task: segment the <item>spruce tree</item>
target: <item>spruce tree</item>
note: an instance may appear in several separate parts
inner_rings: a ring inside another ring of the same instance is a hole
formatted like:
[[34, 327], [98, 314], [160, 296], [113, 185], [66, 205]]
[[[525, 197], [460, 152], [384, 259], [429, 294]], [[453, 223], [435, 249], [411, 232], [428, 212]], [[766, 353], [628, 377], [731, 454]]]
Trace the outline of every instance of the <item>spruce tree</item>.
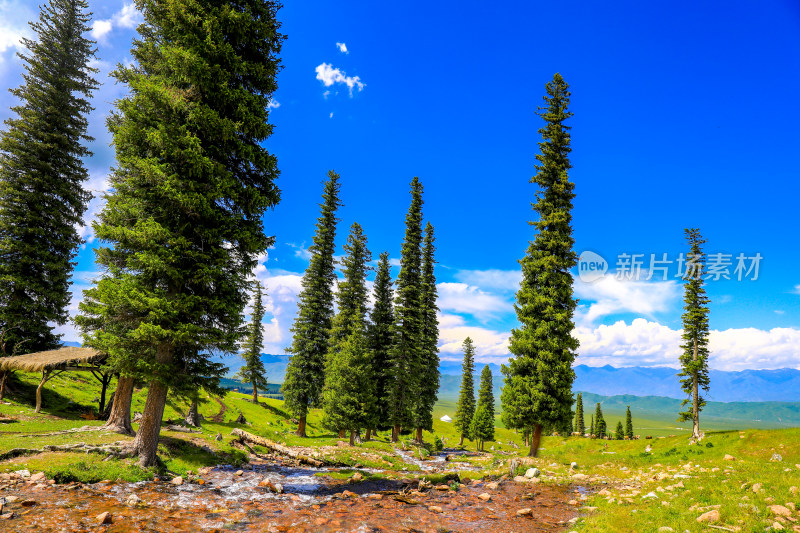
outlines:
[[485, 424], [481, 423], [479, 427], [482, 427], [481, 440], [494, 440], [494, 429], [495, 413], [493, 387], [492, 373], [489, 365], [485, 365], [481, 373], [476, 412], [481, 409], [485, 412], [491, 423], [487, 428], [484, 428]]
[[625, 436], [630, 440], [632, 440], [634, 436], [632, 418], [630, 407], [631, 406], [627, 406], [626, 416], [625, 431]]
[[394, 329], [393, 294], [388, 252], [382, 252], [378, 263], [373, 292], [374, 304], [370, 317], [370, 323], [368, 327], [368, 341], [372, 360], [371, 371], [373, 376], [375, 392], [374, 412], [375, 427], [367, 430], [388, 427], [389, 415], [388, 407], [389, 384], [390, 372], [389, 365], [390, 357], [389, 353], [392, 346]]
[[234, 378], [246, 384], [251, 384], [253, 388], [253, 394], [252, 399], [253, 403], [258, 403], [258, 389], [266, 390], [268, 384], [265, 367], [261, 357], [261, 352], [263, 348], [263, 327], [262, 323], [264, 312], [262, 297], [262, 287], [260, 282], [256, 281], [255, 285], [256, 289], [253, 302], [253, 308], [251, 316], [251, 322], [248, 326], [245, 339], [242, 345], [244, 363]]
[[344, 278], [339, 284], [338, 297], [338, 312], [334, 319], [330, 337], [330, 346], [326, 357], [325, 380], [323, 391], [323, 425], [333, 431], [350, 431], [350, 443], [354, 444], [354, 435], [363, 427], [373, 427], [376, 422], [373, 417], [375, 398], [371, 355], [368, 349], [366, 330], [367, 293], [366, 280], [368, 265], [371, 255], [367, 247], [367, 240], [360, 225], [354, 222], [345, 249], [346, 254], [342, 261]]
[[543, 427], [554, 427], [571, 417], [572, 387], [575, 375], [572, 367], [579, 341], [572, 335], [574, 329], [573, 316], [576, 304], [573, 294], [571, 270], [577, 262], [572, 234], [571, 215], [574, 185], [569, 179], [570, 127], [563, 123], [573, 115], [568, 109], [570, 95], [567, 84], [557, 73], [546, 86], [545, 107], [541, 107], [538, 114], [546, 123], [539, 131], [542, 136], [536, 174], [531, 181], [537, 185], [536, 201], [533, 207], [539, 218], [531, 223], [538, 231], [520, 262], [522, 269], [522, 283], [516, 294], [515, 309], [520, 326], [512, 330], [509, 348], [513, 356], [503, 370], [505, 382], [501, 397], [505, 419], [509, 428], [532, 429], [529, 455], [537, 456]]
[[476, 408], [473, 418], [470, 425], [470, 433], [476, 442], [477, 451], [483, 451], [485, 441], [494, 439], [494, 419], [486, 406], [479, 403]]
[[706, 243], [697, 228], [684, 230], [689, 247], [684, 278], [685, 284], [683, 323], [682, 346], [683, 352], [680, 357], [682, 370], [679, 374], [682, 389], [689, 397], [681, 403], [685, 406], [689, 403], [689, 408], [679, 413], [679, 421], [691, 420], [693, 424], [692, 437], [693, 442], [702, 438], [699, 424], [699, 414], [707, 402], [699, 390], [709, 391], [710, 385], [708, 362], [709, 319], [708, 319], [710, 299], [706, 295], [704, 274], [705, 274], [706, 257], [701, 246]]
[[[104, 245], [96, 250], [98, 262], [107, 272], [97, 283], [94, 309], [109, 324], [122, 318], [126, 327], [96, 329], [89, 343], [104, 352], [137, 359], [124, 365], [149, 382], [147, 399], [133, 447], [143, 467], [154, 464], [168, 388], [181, 391], [217, 383], [222, 366], [212, 363], [209, 353], [234, 353], [241, 338], [243, 314], [248, 298], [249, 279], [259, 257], [274, 240], [264, 234], [262, 215], [279, 201], [276, 160], [262, 145], [273, 131], [268, 119], [270, 98], [275, 90], [282, 36], [275, 16], [279, 5], [272, 1], [250, 0], [223, 4], [154, 0], [137, 1], [144, 19], [131, 51], [134, 64], [119, 66], [113, 76], [128, 87], [128, 94], [116, 102], [117, 109], [109, 120], [118, 162], [110, 177], [111, 190], [94, 230]], [[143, 350], [128, 349], [138, 343]]]
[[594, 417], [594, 433], [596, 437], [600, 438], [604, 438], [606, 435], [606, 431], [607, 427], [602, 412], [600, 403], [598, 402], [596, 405], [596, 409]]
[[395, 306], [395, 338], [390, 354], [390, 378], [389, 403], [390, 419], [393, 426], [392, 441], [397, 442], [402, 426], [408, 427], [413, 424], [413, 410], [419, 390], [419, 377], [423, 360], [422, 333], [424, 324], [422, 281], [422, 198], [423, 188], [418, 178], [414, 177], [411, 183], [411, 191], [412, 201], [406, 216], [406, 230], [401, 252], [401, 267], [396, 283]]
[[624, 430], [623, 425], [621, 421], [618, 421], [618, 423], [616, 427], [615, 435], [615, 439], [618, 440], [623, 440], [624, 436]]
[[421, 278], [422, 306], [422, 326], [420, 346], [421, 350], [420, 371], [417, 377], [419, 384], [413, 412], [413, 422], [417, 429], [417, 442], [423, 442], [423, 430], [433, 431], [433, 408], [436, 403], [440, 377], [438, 347], [438, 340], [439, 334], [437, 313], [438, 309], [436, 304], [437, 294], [435, 272], [435, 247], [434, 228], [429, 221], [425, 228], [424, 242], [422, 252], [422, 274]]
[[595, 435], [595, 423], [594, 414], [591, 415], [590, 429], [589, 433], [590, 437], [594, 437]]
[[293, 337], [292, 345], [287, 351], [291, 353], [282, 390], [288, 410], [299, 420], [297, 435], [306, 437], [306, 418], [309, 407], [318, 405], [324, 383], [325, 361], [334, 311], [333, 285], [336, 278], [334, 256], [337, 219], [336, 212], [340, 205], [339, 196], [340, 189], [339, 175], [329, 170], [328, 179], [324, 182], [320, 217], [317, 221], [315, 234], [310, 248], [311, 258], [302, 280], [302, 289], [298, 298], [298, 314], [292, 327]]
[[578, 393], [576, 403], [576, 409], [574, 429], [580, 436], [584, 435], [586, 429], [585, 424], [583, 404], [582, 397], [582, 393]]
[[458, 432], [460, 436], [459, 446], [463, 445], [465, 438], [472, 440], [470, 432], [470, 425], [473, 418], [476, 406], [474, 383], [474, 359], [475, 351], [473, 342], [469, 336], [463, 342], [464, 356], [462, 366], [462, 379], [454, 422], [454, 426]]
[[93, 139], [86, 134], [88, 113], [92, 110], [89, 100], [98, 83], [91, 76], [98, 70], [88, 66], [95, 53], [94, 42], [86, 37], [91, 18], [86, 0], [51, 0], [41, 7], [38, 21], [30, 23], [35, 38], [21, 40], [27, 51], [18, 55], [24, 63], [24, 83], [10, 92], [21, 102], [11, 108], [12, 117], [5, 121], [6, 129], [0, 133], [0, 325], [7, 355], [35, 352], [57, 348], [61, 337], [54, 328], [67, 322], [70, 299], [69, 281], [80, 240], [76, 227], [81, 224], [91, 194], [82, 188], [88, 174], [82, 160], [92, 154], [85, 145]]

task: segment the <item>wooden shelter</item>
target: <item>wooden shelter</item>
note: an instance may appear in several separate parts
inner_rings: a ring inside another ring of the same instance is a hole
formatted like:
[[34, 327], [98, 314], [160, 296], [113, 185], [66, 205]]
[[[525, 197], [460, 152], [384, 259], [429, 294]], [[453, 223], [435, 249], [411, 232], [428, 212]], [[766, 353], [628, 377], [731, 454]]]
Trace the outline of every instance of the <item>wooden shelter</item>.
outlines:
[[105, 358], [105, 355], [91, 348], [73, 347], [65, 347], [59, 349], [8, 357], [0, 357], [0, 373], [18, 370], [24, 372], [42, 372], [42, 378], [36, 392], [36, 413], [41, 411], [41, 394], [43, 387], [48, 380], [65, 371], [90, 371], [100, 381], [103, 387], [103, 396], [105, 396], [105, 390], [111, 378], [111, 374], [100, 371], [100, 365]]

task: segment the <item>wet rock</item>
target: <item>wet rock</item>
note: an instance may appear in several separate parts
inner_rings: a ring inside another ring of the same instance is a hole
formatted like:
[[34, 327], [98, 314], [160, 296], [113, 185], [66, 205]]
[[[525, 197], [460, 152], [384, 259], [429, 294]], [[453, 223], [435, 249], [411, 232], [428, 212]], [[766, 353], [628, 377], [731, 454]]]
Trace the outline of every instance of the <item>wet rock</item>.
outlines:
[[125, 505], [129, 507], [137, 507], [137, 506], [141, 505], [142, 501], [140, 497], [139, 498], [136, 494], [132, 494], [125, 500]]
[[244, 472], [242, 470], [238, 470], [233, 474], [238, 477], [239, 477], [243, 476]]
[[535, 468], [530, 468], [526, 471], [525, 476], [527, 478], [534, 478], [538, 477], [542, 474], [541, 473], [539, 469], [534, 467]]
[[112, 524], [113, 522], [113, 518], [110, 512], [104, 512], [96, 516], [96, 519], [99, 524]]
[[342, 492], [341, 495], [344, 498], [358, 498], [358, 495], [352, 491], [346, 490]]
[[267, 479], [265, 479], [260, 482], [258, 486], [264, 488], [274, 493], [278, 494], [282, 494], [284, 491], [283, 486], [279, 483], [274, 483]]
[[490, 501], [492, 496], [487, 493], [482, 493], [478, 495], [478, 498], [484, 501]]
[[18, 477], [27, 478], [31, 476], [30, 471], [26, 469], [15, 471], [13, 473], [17, 475]]
[[720, 516], [720, 512], [715, 509], [704, 513], [697, 517], [696, 521], [699, 523], [703, 523], [705, 522], [712, 523], [720, 521], [721, 517]]
[[495, 490], [497, 490], [499, 485], [497, 482], [491, 482], [486, 485], [488, 489]]
[[10, 496], [6, 496], [5, 499], [6, 503], [12, 503], [16, 502], [20, 499], [18, 496], [14, 496], [12, 495]]
[[35, 500], [25, 499], [27, 500], [24, 500], [19, 504], [23, 507], [32, 507], [38, 504]]
[[532, 514], [532, 509], [530, 508], [523, 508], [517, 510], [516, 513], [517, 516], [531, 516]]
[[792, 511], [786, 507], [782, 505], [770, 505], [769, 509], [771, 513], [777, 516], [790, 517], [792, 516]]
[[442, 513], [443, 511], [442, 507], [438, 506], [429, 506], [428, 509], [429, 510], [436, 513]]
[[726, 461], [735, 461], [735, 457], [729, 454], [724, 454], [726, 455], [722, 458]]
[[359, 472], [355, 472], [351, 478], [350, 477], [351, 482], [361, 482], [363, 479], [363, 475]]
[[12, 512], [7, 512], [9, 513], [1, 514], [0, 515], [0, 520], [9, 520], [13, 518], [14, 517], [14, 513]]
[[38, 473], [31, 475], [29, 479], [28, 480], [29, 482], [36, 483], [44, 481], [47, 479], [45, 474], [42, 472], [38, 472]]
[[184, 481], [183, 478], [184, 477], [178, 476], [176, 477], [175, 477], [169, 482], [172, 484], [178, 486], [182, 485]]
[[450, 490], [450, 487], [448, 485], [444, 484], [440, 484], [436, 486], [435, 489], [441, 491], [446, 491]]
[[419, 482], [418, 487], [418, 491], [422, 491], [430, 489], [432, 487], [432, 483], [429, 481], [424, 479], [420, 479]]

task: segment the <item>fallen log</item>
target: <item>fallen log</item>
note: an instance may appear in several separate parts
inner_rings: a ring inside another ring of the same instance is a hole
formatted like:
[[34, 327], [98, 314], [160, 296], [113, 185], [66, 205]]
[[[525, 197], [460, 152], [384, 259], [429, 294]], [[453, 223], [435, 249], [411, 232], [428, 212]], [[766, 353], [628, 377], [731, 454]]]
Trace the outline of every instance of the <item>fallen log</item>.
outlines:
[[169, 425], [166, 429], [170, 431], [182, 432], [189, 433], [202, 433], [202, 430], [194, 429], [183, 426], [175, 425]]
[[132, 456], [132, 449], [124, 443], [94, 446], [83, 443], [62, 445], [45, 445], [41, 449], [21, 448], [16, 448], [0, 454], [0, 461], [5, 460], [24, 455], [30, 455], [48, 452], [73, 452], [96, 453], [119, 458], [124, 458]]
[[231, 435], [237, 437], [240, 441], [264, 447], [276, 453], [294, 458], [301, 463], [310, 465], [316, 467], [320, 467], [324, 466], [324, 462], [310, 457], [302, 453], [259, 436], [247, 432], [238, 428], [232, 430]]

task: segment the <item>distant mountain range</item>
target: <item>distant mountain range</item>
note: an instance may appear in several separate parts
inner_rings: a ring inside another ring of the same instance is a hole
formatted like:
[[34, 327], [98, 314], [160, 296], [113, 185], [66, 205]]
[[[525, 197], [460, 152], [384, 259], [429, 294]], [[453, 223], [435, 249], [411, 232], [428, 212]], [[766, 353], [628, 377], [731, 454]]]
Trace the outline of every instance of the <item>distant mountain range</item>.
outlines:
[[[634, 367], [618, 368], [608, 365], [601, 367], [579, 365], [575, 367], [576, 379], [573, 390], [605, 396], [654, 396], [677, 399], [682, 399], [686, 396], [681, 392], [676, 369], [665, 367]], [[711, 389], [706, 400], [716, 402], [800, 402], [800, 370], [788, 368], [773, 370], [747, 370], [734, 372], [715, 370], [710, 371]], [[441, 361], [440, 399], [455, 399], [458, 395], [461, 379], [461, 361]], [[261, 354], [269, 382], [278, 384], [284, 381], [289, 355]], [[239, 356], [228, 356], [217, 359], [230, 368], [227, 375], [232, 376], [243, 363]], [[495, 397], [499, 398], [502, 376], [499, 365], [490, 364], [494, 379]], [[476, 364], [475, 383], [477, 387], [483, 364]], [[78, 346], [77, 342], [64, 344]]]

